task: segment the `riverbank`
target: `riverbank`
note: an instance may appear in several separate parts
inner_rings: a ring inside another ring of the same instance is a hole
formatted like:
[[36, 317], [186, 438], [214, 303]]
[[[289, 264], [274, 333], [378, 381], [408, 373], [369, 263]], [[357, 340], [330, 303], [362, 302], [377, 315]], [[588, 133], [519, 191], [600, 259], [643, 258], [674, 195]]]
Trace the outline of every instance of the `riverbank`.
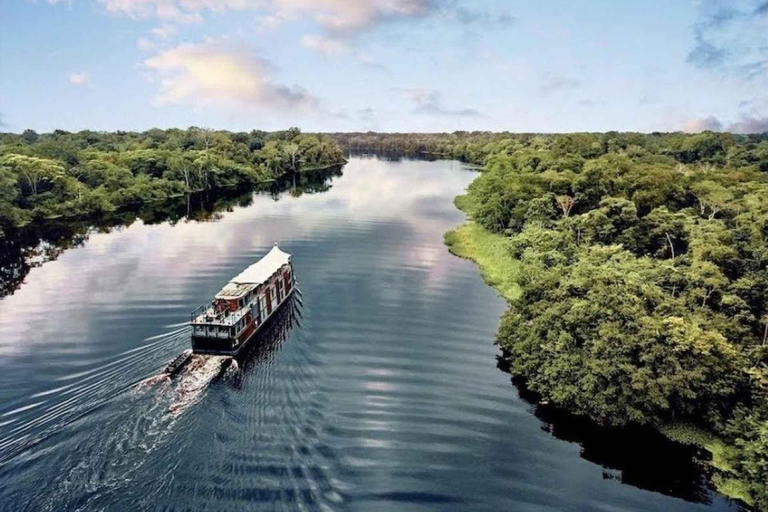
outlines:
[[[485, 282], [496, 289], [509, 303], [520, 298], [521, 288], [518, 282], [522, 264], [512, 256], [509, 237], [487, 230], [472, 220], [472, 215], [478, 205], [469, 194], [455, 197], [454, 205], [467, 215], [467, 222], [443, 235], [445, 243], [451, 253], [462, 258], [471, 260], [476, 263]], [[748, 482], [738, 478], [731, 461], [739, 457], [735, 449], [727, 445], [725, 441], [714, 434], [699, 427], [688, 424], [664, 424], [656, 428], [660, 433], [672, 441], [685, 445], [695, 446], [710, 459], [706, 461], [713, 485], [720, 494], [751, 506], [755, 504], [750, 495]]]
[[[516, 278], [520, 267], [510, 254], [507, 237], [488, 231], [470, 220], [452, 231], [444, 233], [444, 240], [450, 252], [457, 256], [474, 261], [478, 266], [485, 282], [498, 290], [502, 297], [509, 301], [519, 297], [520, 291]], [[468, 214], [471, 207], [470, 198], [466, 195], [456, 197], [454, 203], [458, 209]]]

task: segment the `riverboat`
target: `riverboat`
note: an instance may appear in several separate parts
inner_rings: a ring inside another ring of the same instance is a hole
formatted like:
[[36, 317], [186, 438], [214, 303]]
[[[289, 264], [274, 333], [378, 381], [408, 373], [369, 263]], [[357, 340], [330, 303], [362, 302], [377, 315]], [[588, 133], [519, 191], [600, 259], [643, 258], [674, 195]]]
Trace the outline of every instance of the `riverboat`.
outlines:
[[294, 292], [296, 288], [291, 255], [284, 252], [275, 245], [267, 254], [227, 283], [209, 304], [200, 306], [191, 313], [191, 345], [194, 353], [235, 356], [254, 338], [257, 333]]

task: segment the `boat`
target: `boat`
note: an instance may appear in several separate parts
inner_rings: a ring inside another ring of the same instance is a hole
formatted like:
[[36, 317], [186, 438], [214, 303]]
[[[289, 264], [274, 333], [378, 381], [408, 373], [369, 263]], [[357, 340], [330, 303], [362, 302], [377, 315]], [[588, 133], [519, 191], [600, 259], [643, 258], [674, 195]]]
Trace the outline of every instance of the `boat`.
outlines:
[[280, 250], [277, 243], [268, 253], [228, 282], [209, 304], [198, 307], [191, 314], [191, 346], [194, 353], [202, 354], [235, 356], [252, 340], [259, 331], [294, 292], [296, 286], [291, 255]]

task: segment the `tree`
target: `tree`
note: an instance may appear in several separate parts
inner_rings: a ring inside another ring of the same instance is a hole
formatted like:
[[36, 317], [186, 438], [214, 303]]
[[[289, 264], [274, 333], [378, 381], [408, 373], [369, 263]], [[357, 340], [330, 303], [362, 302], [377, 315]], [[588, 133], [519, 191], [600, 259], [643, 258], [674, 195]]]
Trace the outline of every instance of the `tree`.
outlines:
[[21, 136], [28, 144], [33, 144], [38, 140], [39, 136], [36, 131], [29, 129], [25, 129]]
[[556, 196], [556, 201], [558, 205], [562, 209], [563, 217], [568, 218], [571, 212], [571, 211], [578, 201], [576, 198], [566, 195], [562, 195], [560, 196]]
[[297, 159], [299, 154], [299, 145], [295, 143], [291, 142], [284, 145], [283, 147], [285, 152], [290, 160], [291, 164], [291, 170], [295, 172], [298, 171], [297, 163]]
[[716, 214], [723, 210], [733, 199], [733, 194], [723, 186], [713, 181], [709, 180], [691, 185], [691, 191], [699, 203], [700, 211], [701, 215], [705, 215], [709, 209], [709, 213], [708, 219], [711, 220], [715, 218]]
[[40, 183], [44, 181], [50, 181], [59, 176], [63, 176], [63, 166], [57, 162], [52, 160], [19, 154], [9, 154], [0, 158], [0, 165], [10, 168], [12, 172], [23, 177], [30, 189], [32, 195], [38, 194]]

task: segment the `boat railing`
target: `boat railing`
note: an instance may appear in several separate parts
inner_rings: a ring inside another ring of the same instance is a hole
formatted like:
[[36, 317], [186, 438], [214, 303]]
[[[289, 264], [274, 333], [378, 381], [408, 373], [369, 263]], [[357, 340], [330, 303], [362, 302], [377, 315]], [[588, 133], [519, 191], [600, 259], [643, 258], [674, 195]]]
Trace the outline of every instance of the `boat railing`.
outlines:
[[193, 310], [191, 314], [190, 315], [190, 321], [194, 323], [197, 319], [199, 317], [204, 313], [209, 306], [207, 305], [201, 305], [194, 310]]
[[248, 307], [239, 310], [235, 312], [223, 311], [219, 312], [209, 305], [201, 305], [192, 312], [190, 318], [191, 323], [200, 323], [217, 325], [222, 326], [233, 326], [242, 319], [245, 314], [249, 309]]

